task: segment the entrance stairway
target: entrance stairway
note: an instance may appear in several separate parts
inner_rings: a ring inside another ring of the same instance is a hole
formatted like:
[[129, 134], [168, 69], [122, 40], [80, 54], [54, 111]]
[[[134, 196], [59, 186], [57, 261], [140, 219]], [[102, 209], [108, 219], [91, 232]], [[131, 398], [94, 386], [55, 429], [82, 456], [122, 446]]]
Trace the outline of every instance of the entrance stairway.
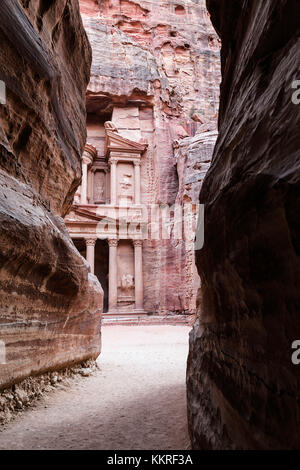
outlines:
[[160, 325], [158, 324], [167, 325], [188, 325], [192, 326], [195, 320], [195, 315], [141, 315], [130, 314], [114, 315], [116, 316], [103, 314], [102, 321], [102, 326], [109, 325]]

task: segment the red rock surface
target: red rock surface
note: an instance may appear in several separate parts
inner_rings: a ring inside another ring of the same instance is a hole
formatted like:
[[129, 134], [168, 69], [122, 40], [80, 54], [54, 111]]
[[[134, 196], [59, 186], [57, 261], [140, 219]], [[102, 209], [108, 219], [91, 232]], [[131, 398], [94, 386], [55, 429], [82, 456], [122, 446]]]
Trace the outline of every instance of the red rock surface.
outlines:
[[81, 155], [86, 138], [85, 121], [85, 92], [88, 81], [91, 56], [90, 48], [82, 25], [77, 2], [73, 0], [69, 1], [34, 2], [11, 0], [3, 0], [0, 5], [0, 79], [6, 82], [7, 104], [0, 107], [0, 343], [6, 347], [6, 364], [0, 364], [0, 388], [29, 375], [61, 367], [98, 355], [100, 350], [100, 334], [99, 325], [101, 309], [102, 291], [97, 279], [89, 274], [87, 265], [78, 253], [68, 235], [62, 218], [69, 208], [75, 191], [81, 179]]
[[[174, 155], [176, 162], [179, 184], [179, 189], [175, 203], [183, 207], [187, 204], [197, 205], [199, 202], [199, 194], [206, 174], [210, 166], [216, 140], [218, 135], [215, 122], [210, 122], [201, 126], [201, 132], [193, 137], [188, 137], [175, 142], [174, 145]], [[191, 313], [196, 313], [196, 305], [201, 308], [201, 287], [200, 278], [195, 263], [195, 248], [194, 239], [189, 242], [182, 242], [182, 249], [184, 253], [182, 268], [185, 274], [183, 279], [184, 293], [187, 303], [187, 310]], [[196, 224], [196, 218], [200, 211], [194, 210], [195, 226]]]
[[299, 449], [299, 395], [300, 381], [299, 368], [292, 364], [292, 342], [300, 338], [299, 299], [300, 272], [299, 249], [300, 140], [299, 135], [300, 116], [299, 108], [292, 103], [292, 83], [299, 74], [300, 49], [299, 34], [300, 5], [298, 1], [267, 0], [263, 2], [220, 0], [209, 0], [208, 4], [215, 26], [222, 38], [222, 81], [219, 135], [211, 167], [204, 182], [200, 197], [206, 208], [204, 249], [198, 252], [197, 263], [203, 285], [203, 303], [198, 320], [190, 337], [190, 351], [187, 376], [189, 425], [193, 447], [197, 449]]
[[[143, 204], [168, 204], [172, 206], [176, 201], [180, 185], [174, 158], [173, 142], [183, 137], [192, 136], [201, 131], [203, 123], [217, 119], [220, 75], [219, 52], [219, 40], [212, 26], [203, 0], [196, 3], [191, 0], [177, 2], [164, 0], [149, 1], [105, 0], [99, 2], [98, 14], [95, 13], [97, 2], [90, 0], [79, 0], [84, 24], [91, 43], [93, 54], [91, 78], [87, 94], [87, 109], [91, 113], [109, 117], [114, 106], [138, 108], [141, 136], [150, 144], [143, 159], [142, 168]], [[184, 287], [191, 260], [186, 263], [186, 248], [184, 243], [177, 240], [149, 240], [144, 243], [143, 255], [144, 264], [145, 308], [149, 313], [181, 313], [190, 311], [190, 295]], [[95, 140], [92, 145], [98, 146]], [[185, 9], [178, 8], [179, 4]]]

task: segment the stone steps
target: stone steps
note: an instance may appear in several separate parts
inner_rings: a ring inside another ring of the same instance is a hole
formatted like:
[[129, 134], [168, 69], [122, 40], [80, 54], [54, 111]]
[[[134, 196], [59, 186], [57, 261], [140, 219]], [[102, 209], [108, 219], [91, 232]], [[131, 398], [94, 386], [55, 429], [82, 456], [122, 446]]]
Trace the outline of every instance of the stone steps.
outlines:
[[143, 316], [131, 315], [125, 316], [127, 315], [105, 316], [105, 313], [102, 318], [102, 326], [111, 325], [157, 325], [162, 324], [175, 325], [188, 325], [192, 326], [195, 319], [195, 315], [170, 315], [166, 316], [144, 315]]

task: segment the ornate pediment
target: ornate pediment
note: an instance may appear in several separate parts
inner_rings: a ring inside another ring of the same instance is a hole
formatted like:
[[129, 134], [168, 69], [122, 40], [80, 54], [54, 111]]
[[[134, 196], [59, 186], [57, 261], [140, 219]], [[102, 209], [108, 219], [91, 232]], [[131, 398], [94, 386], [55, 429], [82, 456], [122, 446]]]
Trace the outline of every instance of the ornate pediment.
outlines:
[[117, 129], [111, 126], [110, 122], [105, 123], [106, 133], [106, 153], [110, 153], [111, 151], [116, 152], [121, 152], [138, 154], [142, 154], [147, 149], [148, 145], [147, 143], [139, 143], [128, 139], [124, 137], [119, 134]]
[[76, 206], [74, 205], [71, 210], [70, 212], [65, 219], [67, 224], [70, 223], [75, 222], [90, 223], [94, 223], [96, 224], [104, 218], [104, 215], [98, 215], [96, 212], [79, 207], [81, 206]]

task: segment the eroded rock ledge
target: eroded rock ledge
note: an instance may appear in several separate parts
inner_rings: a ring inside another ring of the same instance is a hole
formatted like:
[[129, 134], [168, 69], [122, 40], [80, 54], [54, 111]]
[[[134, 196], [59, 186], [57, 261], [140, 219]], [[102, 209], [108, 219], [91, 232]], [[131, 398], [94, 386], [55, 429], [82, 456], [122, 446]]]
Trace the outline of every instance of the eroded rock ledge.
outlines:
[[299, 242], [300, 162], [300, 109], [292, 103], [292, 82], [299, 77], [300, 45], [300, 31], [299, 24], [300, 6], [298, 1], [261, 0], [255, 1], [207, 0], [214, 24], [222, 39], [222, 69], [223, 77], [219, 126], [220, 133], [211, 167], [203, 184], [200, 199], [206, 206], [205, 233], [205, 247], [197, 255], [197, 265], [202, 279], [203, 305], [198, 314], [198, 321], [191, 335], [187, 377], [189, 426], [193, 447], [215, 449], [294, 449], [300, 447], [299, 424], [300, 409], [299, 405], [300, 369], [291, 363], [292, 342], [300, 337], [299, 296], [300, 274]]
[[0, 110], [0, 324], [1, 356], [0, 374], [0, 390], [30, 375], [67, 366], [91, 358], [96, 358], [100, 351], [100, 317], [102, 306], [102, 289], [96, 278], [89, 273], [87, 264], [77, 251], [69, 237], [62, 218], [68, 210], [81, 177], [80, 158], [86, 138], [85, 121], [85, 93], [89, 78], [91, 51], [79, 14], [78, 2], [74, 0], [50, 1], [2, 0], [0, 6], [0, 79], [6, 83], [7, 102]]
[[66, 386], [70, 383], [70, 379], [82, 376], [83, 377], [88, 377], [95, 374], [98, 369], [97, 363], [93, 360], [89, 360], [82, 363], [58, 371], [45, 373], [41, 375], [28, 377], [19, 383], [3, 390], [0, 393], [0, 424], [5, 425], [14, 418], [18, 412], [20, 412], [33, 405], [46, 394], [52, 391], [59, 385]]

